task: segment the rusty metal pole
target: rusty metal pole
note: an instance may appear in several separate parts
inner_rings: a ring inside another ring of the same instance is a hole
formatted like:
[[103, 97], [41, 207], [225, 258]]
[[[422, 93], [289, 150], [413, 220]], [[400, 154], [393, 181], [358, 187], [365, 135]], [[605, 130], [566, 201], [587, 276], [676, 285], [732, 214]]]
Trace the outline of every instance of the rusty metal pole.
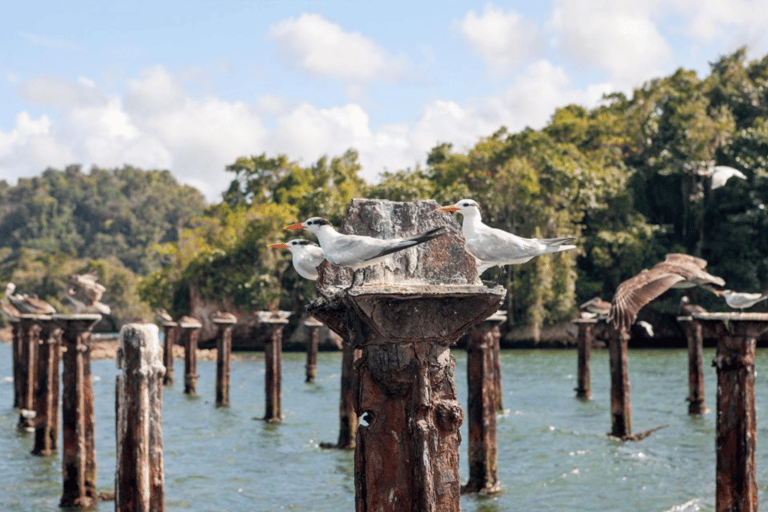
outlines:
[[282, 420], [281, 407], [281, 378], [282, 356], [282, 340], [283, 328], [288, 322], [288, 318], [276, 317], [270, 318], [263, 318], [259, 321], [268, 325], [271, 333], [270, 337], [265, 346], [265, 365], [266, 369], [265, 378], [265, 415], [263, 419], [268, 422], [279, 422]]
[[174, 357], [173, 350], [179, 335], [178, 322], [163, 322], [164, 333], [163, 362], [166, 369], [163, 380], [164, 385], [173, 385], [174, 381]]
[[59, 387], [60, 379], [59, 375], [61, 344], [61, 330], [55, 326], [53, 320], [49, 318], [40, 322], [41, 330], [37, 370], [37, 387], [35, 399], [35, 441], [32, 454], [45, 456], [56, 452], [58, 438], [59, 400]]
[[469, 469], [469, 480], [462, 488], [462, 492], [492, 494], [498, 492], [502, 489], [497, 476], [498, 458], [498, 451], [496, 425], [496, 401], [497, 392], [494, 380], [494, 344], [495, 332], [499, 332], [499, 325], [507, 317], [496, 314], [486, 319], [471, 330], [467, 348], [467, 370], [468, 400], [467, 413], [469, 425], [468, 455]]
[[768, 314], [748, 313], [693, 313], [693, 317], [702, 324], [706, 332], [714, 332], [718, 339], [715, 359], [712, 364], [717, 370], [716, 468], [716, 512], [758, 512], [758, 490], [756, 478], [755, 451], [757, 439], [755, 408], [755, 370], [754, 361], [757, 337], [768, 329]]
[[631, 411], [630, 390], [628, 366], [628, 348], [629, 332], [623, 329], [619, 331], [612, 329], [612, 334], [609, 342], [611, 383], [611, 408], [612, 422], [610, 435], [623, 439], [631, 436], [631, 422], [632, 416]]
[[323, 324], [311, 317], [310, 317], [303, 321], [308, 330], [307, 356], [306, 361], [306, 377], [305, 382], [310, 383], [315, 381], [317, 373], [317, 358], [320, 332], [320, 328]]
[[87, 314], [65, 315], [54, 314], [53, 319], [62, 330], [62, 343], [65, 349], [63, 356], [62, 392], [62, 432], [63, 448], [62, 452], [63, 492], [60, 502], [60, 507], [72, 507], [89, 508], [95, 506], [98, 500], [96, 485], [95, 422], [90, 357], [91, 328], [102, 318], [100, 314]]
[[21, 313], [19, 317], [20, 323], [21, 343], [20, 388], [21, 392], [18, 428], [32, 432], [35, 428], [35, 395], [37, 384], [37, 364], [38, 346], [40, 342], [41, 321], [50, 319], [49, 315], [27, 314]]
[[678, 322], [682, 324], [686, 333], [688, 354], [689, 393], [687, 400], [689, 404], [688, 409], [688, 414], [705, 414], [708, 410], [706, 406], [705, 395], [703, 360], [703, 328], [702, 324], [691, 317], [677, 317]]
[[22, 406], [22, 391], [23, 387], [21, 378], [22, 366], [22, 340], [21, 323], [18, 317], [8, 318], [12, 328], [12, 360], [13, 366], [14, 394], [13, 407], [19, 410]]
[[237, 321], [236, 317], [232, 314], [228, 313], [219, 313], [212, 318], [213, 322], [218, 326], [217, 343], [217, 362], [216, 385], [216, 407], [229, 406], [230, 396], [230, 372], [232, 333], [233, 328]]
[[127, 324], [120, 330], [120, 348], [117, 359], [118, 369], [124, 370], [116, 376], [116, 451], [117, 467], [115, 481], [115, 510], [122, 512], [161, 512], [165, 510], [164, 487], [162, 417], [162, 377], [165, 369], [162, 363], [162, 350], [159, 340], [158, 326], [151, 324]]
[[203, 325], [194, 318], [186, 316], [178, 321], [181, 332], [181, 338], [185, 349], [184, 372], [184, 394], [196, 395], [196, 386], [198, 378], [197, 367], [197, 347], [199, 331]]
[[573, 321], [577, 324], [578, 330], [578, 342], [577, 349], [578, 353], [577, 360], [577, 378], [576, 397], [582, 400], [592, 400], [590, 364], [591, 360], [592, 330], [593, 326], [597, 323], [597, 319], [580, 318]]

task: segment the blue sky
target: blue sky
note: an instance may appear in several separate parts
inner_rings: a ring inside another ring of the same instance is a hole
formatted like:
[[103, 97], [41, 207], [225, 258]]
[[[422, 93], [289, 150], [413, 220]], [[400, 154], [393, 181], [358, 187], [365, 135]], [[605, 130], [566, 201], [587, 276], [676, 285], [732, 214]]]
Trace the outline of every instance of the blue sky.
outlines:
[[72, 163], [116, 168], [125, 164], [171, 170], [180, 181], [199, 187], [211, 201], [217, 201], [233, 176], [223, 170], [240, 155], [283, 153], [307, 166], [323, 155], [336, 156], [353, 147], [359, 151], [366, 179], [375, 181], [380, 172], [422, 164], [430, 148], [445, 141], [462, 150], [504, 125], [513, 131], [544, 126], [556, 108], [573, 102], [592, 108], [605, 92], [629, 92], [650, 78], [668, 75], [680, 66], [707, 75], [709, 63], [745, 44], [753, 60], [768, 54], [768, 3], [755, 0], [558, 0], [547, 2], [404, 1], [370, 2], [346, 0], [218, 1], [71, 1], [14, 2], [5, 6], [0, 27], [0, 178], [15, 184], [17, 177], [34, 176], [49, 166], [60, 168]]

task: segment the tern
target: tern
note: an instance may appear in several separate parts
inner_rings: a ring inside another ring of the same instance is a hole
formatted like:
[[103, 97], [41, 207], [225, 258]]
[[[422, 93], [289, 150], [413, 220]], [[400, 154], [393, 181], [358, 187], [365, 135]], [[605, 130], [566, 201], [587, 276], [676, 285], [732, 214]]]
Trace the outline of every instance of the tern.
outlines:
[[445, 233], [447, 228], [442, 226], [408, 238], [380, 239], [361, 235], [343, 234], [336, 231], [328, 220], [320, 217], [313, 217], [304, 221], [287, 226], [287, 230], [297, 230], [306, 229], [316, 235], [325, 257], [329, 262], [337, 266], [355, 270], [376, 264], [384, 260], [388, 255], [417, 245], [433, 239]]
[[762, 301], [768, 299], [768, 293], [753, 293], [737, 292], [730, 290], [713, 290], [716, 295], [724, 297], [726, 304], [732, 308], [742, 310], [753, 307], [753, 306]]
[[269, 247], [279, 249], [286, 249], [290, 251], [292, 256], [292, 263], [294, 268], [300, 276], [310, 280], [316, 280], [318, 276], [317, 268], [325, 258], [323, 250], [316, 244], [310, 241], [302, 239], [295, 239], [285, 243], [274, 243], [269, 245]]
[[438, 211], [463, 213], [462, 230], [466, 243], [466, 250], [475, 258], [478, 274], [481, 274], [490, 267], [525, 263], [534, 257], [542, 254], [558, 252], [577, 248], [573, 245], [564, 245], [568, 242], [574, 241], [576, 237], [565, 237], [545, 239], [535, 239], [524, 238], [502, 230], [490, 227], [482, 222], [478, 203], [470, 199], [462, 199], [453, 205], [439, 207]]
[[618, 287], [613, 298], [608, 320], [617, 330], [628, 330], [634, 321], [640, 309], [666, 291], [671, 288], [688, 288], [698, 286], [714, 285], [723, 286], [725, 282], [722, 278], [709, 274], [704, 270], [707, 264], [706, 260], [683, 254], [667, 254], [665, 260], [657, 264], [653, 268], [644, 270], [621, 283]]

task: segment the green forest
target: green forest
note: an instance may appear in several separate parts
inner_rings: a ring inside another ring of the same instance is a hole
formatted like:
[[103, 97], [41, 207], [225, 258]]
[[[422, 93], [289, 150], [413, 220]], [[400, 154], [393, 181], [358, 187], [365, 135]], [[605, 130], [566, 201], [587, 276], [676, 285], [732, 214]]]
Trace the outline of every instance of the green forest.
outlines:
[[[429, 150], [425, 165], [385, 173], [375, 185], [364, 181], [355, 148], [341, 155], [328, 155], [305, 167], [283, 154], [242, 156], [225, 168], [233, 178], [220, 203], [208, 205], [199, 191], [178, 183], [168, 171], [94, 168], [85, 174], [79, 166], [46, 170], [38, 177], [20, 180], [16, 187], [0, 181], [0, 280], [15, 282], [20, 292], [34, 293], [58, 306], [69, 274], [95, 270], [108, 291], [104, 298], [120, 322], [139, 317], [152, 319], [151, 310], [163, 307], [174, 315], [185, 314], [191, 289], [210, 302], [250, 311], [276, 308], [298, 311], [315, 296], [314, 283], [300, 278], [290, 265], [289, 254], [267, 248], [267, 243], [290, 239], [286, 224], [320, 214], [338, 226], [352, 197], [365, 197], [404, 201], [431, 199], [445, 205], [467, 197], [480, 202], [485, 223], [527, 237], [577, 236], [578, 250], [535, 258], [526, 264], [509, 267], [501, 280], [509, 292], [505, 304], [511, 326], [547, 327], [573, 318], [580, 303], [598, 295], [609, 301], [619, 283], [677, 251], [706, 258], [709, 272], [725, 279], [728, 287], [740, 291], [764, 291], [768, 283], [768, 57], [748, 62], [744, 48], [711, 62], [709, 77], [682, 68], [669, 76], [648, 81], [628, 95], [611, 93], [593, 110], [570, 104], [556, 110], [545, 127], [512, 133], [503, 126], [464, 151], [442, 142]], [[734, 178], [714, 190], [708, 173], [715, 166], [730, 166], [742, 172], [747, 179]], [[676, 312], [680, 294], [672, 291], [651, 305], [662, 313]], [[712, 294], [700, 293], [696, 300], [712, 311], [728, 310], [724, 303]], [[493, 279], [495, 270], [488, 270], [482, 278]]]

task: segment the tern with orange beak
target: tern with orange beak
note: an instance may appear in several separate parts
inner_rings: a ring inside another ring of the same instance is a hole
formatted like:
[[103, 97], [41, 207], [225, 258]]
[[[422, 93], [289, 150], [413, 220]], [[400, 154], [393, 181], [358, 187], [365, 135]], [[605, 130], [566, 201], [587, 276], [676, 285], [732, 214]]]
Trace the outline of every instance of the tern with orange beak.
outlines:
[[732, 308], [742, 310], [750, 308], [762, 301], [768, 299], [768, 292], [764, 293], [759, 293], [737, 292], [725, 289], [727, 290], [712, 290], [715, 294], [724, 298], [728, 306]]
[[316, 280], [318, 277], [317, 267], [325, 260], [323, 251], [318, 245], [310, 241], [302, 239], [295, 239], [285, 243], [274, 243], [269, 245], [269, 247], [279, 249], [286, 249], [290, 251], [292, 256], [292, 263], [294, 268], [300, 276], [310, 280]]
[[441, 206], [438, 210], [450, 213], [454, 212], [463, 214], [462, 230], [466, 243], [466, 250], [475, 258], [478, 274], [482, 274], [487, 269], [496, 266], [501, 267], [507, 265], [522, 264], [539, 255], [573, 249], [577, 246], [564, 244], [574, 241], [576, 237], [566, 237], [546, 239], [534, 239], [524, 238], [502, 230], [490, 227], [482, 222], [478, 203], [471, 199], [463, 199], [450, 206]]

